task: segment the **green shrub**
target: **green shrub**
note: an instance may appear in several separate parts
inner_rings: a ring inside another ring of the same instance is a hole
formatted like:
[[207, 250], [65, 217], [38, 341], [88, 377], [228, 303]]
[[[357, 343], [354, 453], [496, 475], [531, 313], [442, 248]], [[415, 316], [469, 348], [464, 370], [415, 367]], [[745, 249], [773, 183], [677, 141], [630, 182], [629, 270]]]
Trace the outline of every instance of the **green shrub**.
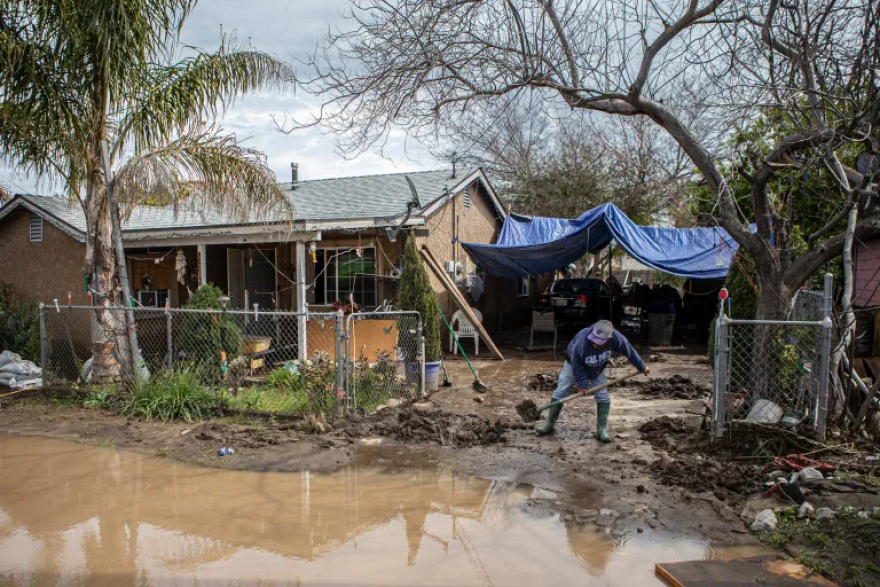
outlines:
[[22, 299], [12, 291], [12, 286], [0, 282], [0, 352], [8, 350], [20, 355], [25, 359], [40, 364], [40, 335], [39, 308], [37, 304], [28, 302]]
[[[439, 361], [441, 348], [440, 325], [440, 320], [436, 293], [431, 285], [427, 271], [417, 249], [415, 237], [410, 231], [407, 235], [404, 247], [403, 266], [398, 305], [401, 310], [419, 312], [423, 325], [423, 334], [425, 338], [425, 360], [430, 362]], [[405, 360], [412, 362], [416, 360], [414, 349], [407, 349]]]
[[131, 396], [123, 408], [123, 415], [141, 417], [147, 420], [158, 419], [165, 421], [180, 419], [190, 422], [199, 420], [207, 416], [218, 404], [216, 395], [211, 389], [204, 386], [198, 369], [186, 368], [155, 376], [146, 381], [138, 380]]
[[[179, 348], [188, 360], [199, 366], [210, 379], [219, 379], [221, 372], [221, 352], [225, 351], [229, 362], [241, 353], [241, 337], [238, 329], [231, 316], [216, 314], [183, 313], [179, 335]], [[205, 284], [196, 291], [184, 307], [188, 309], [221, 309], [219, 298], [223, 295], [220, 289], [210, 284]]]

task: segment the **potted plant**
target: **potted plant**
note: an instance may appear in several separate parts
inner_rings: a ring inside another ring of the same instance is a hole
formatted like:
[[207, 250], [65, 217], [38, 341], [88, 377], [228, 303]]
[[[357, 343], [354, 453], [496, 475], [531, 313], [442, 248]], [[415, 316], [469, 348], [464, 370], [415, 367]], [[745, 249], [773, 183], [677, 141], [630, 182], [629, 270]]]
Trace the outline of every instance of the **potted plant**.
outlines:
[[[418, 312], [421, 316], [425, 341], [425, 391], [432, 391], [438, 388], [440, 365], [440, 353], [441, 345], [437, 296], [432, 286], [426, 269], [417, 250], [416, 239], [412, 233], [408, 233], [404, 244], [403, 265], [399, 294], [398, 306], [403, 310]], [[418, 369], [417, 356], [405, 356], [408, 373], [413, 365]]]

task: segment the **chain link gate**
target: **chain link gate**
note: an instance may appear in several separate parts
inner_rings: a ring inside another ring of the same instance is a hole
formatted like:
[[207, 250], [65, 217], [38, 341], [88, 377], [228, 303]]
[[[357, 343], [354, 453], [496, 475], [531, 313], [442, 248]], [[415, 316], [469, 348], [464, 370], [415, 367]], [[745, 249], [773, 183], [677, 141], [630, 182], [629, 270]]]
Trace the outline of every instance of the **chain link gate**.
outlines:
[[735, 420], [793, 426], [809, 421], [820, 438], [824, 438], [828, 402], [831, 329], [831, 276], [826, 274], [821, 309], [822, 317], [815, 316], [818, 306], [815, 291], [795, 300], [792, 315], [808, 319], [783, 321], [765, 320], [734, 320], [724, 314], [722, 304], [715, 331], [712, 415], [714, 437], [723, 436], [725, 425]]
[[347, 361], [345, 388], [349, 407], [357, 411], [372, 412], [390, 400], [415, 400], [424, 393], [424, 342], [421, 317], [418, 312], [369, 312], [350, 314], [346, 320], [345, 344]]

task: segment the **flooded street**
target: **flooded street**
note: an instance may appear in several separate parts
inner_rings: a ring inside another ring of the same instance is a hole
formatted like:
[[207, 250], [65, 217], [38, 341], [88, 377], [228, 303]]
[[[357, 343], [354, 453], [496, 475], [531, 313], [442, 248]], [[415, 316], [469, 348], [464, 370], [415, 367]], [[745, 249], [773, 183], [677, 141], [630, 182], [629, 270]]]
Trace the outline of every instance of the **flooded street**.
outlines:
[[654, 562], [703, 558], [715, 555], [707, 543], [648, 531], [620, 540], [609, 540], [601, 528], [528, 513], [533, 487], [466, 477], [435, 467], [387, 474], [375, 468], [350, 465], [334, 474], [238, 472], [203, 468], [156, 457], [39, 438], [0, 434], [0, 584], [5, 585], [468, 585], [523, 585], [568, 584], [626, 586], [660, 584], [653, 571]]

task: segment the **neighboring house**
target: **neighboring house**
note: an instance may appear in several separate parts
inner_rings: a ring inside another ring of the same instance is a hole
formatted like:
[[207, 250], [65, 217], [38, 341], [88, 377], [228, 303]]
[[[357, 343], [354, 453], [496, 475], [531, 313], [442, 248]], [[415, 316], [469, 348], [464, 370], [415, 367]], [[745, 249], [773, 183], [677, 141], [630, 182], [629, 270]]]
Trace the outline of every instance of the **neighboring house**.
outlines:
[[[476, 169], [464, 176], [452, 177], [448, 171], [417, 172], [282, 183], [293, 210], [292, 218], [240, 220], [188, 210], [175, 214], [171, 209], [142, 206], [132, 211], [123, 222], [123, 234], [133, 295], [142, 305], [180, 307], [201, 283], [214, 283], [231, 298], [231, 307], [269, 309], [327, 311], [335, 301], [347, 301], [352, 295], [357, 304], [371, 308], [397, 297], [402, 235], [393, 236], [397, 227], [414, 230], [420, 246], [426, 243], [438, 260], [458, 269], [459, 277], [478, 271], [457, 242], [495, 242], [506, 211], [482, 169]], [[64, 305], [70, 290], [75, 304], [87, 304], [84, 271], [86, 225], [82, 209], [60, 197], [17, 195], [0, 210], [0, 279], [31, 299], [49, 304], [56, 298]], [[486, 276], [482, 296], [473, 305], [483, 313], [486, 329], [493, 331], [527, 324], [534, 299], [550, 278], [506, 280]], [[431, 275], [445, 313], [450, 316], [456, 307], [437, 279]], [[414, 201], [405, 176], [409, 176], [417, 189], [419, 201], [407, 218], [407, 205]]]

